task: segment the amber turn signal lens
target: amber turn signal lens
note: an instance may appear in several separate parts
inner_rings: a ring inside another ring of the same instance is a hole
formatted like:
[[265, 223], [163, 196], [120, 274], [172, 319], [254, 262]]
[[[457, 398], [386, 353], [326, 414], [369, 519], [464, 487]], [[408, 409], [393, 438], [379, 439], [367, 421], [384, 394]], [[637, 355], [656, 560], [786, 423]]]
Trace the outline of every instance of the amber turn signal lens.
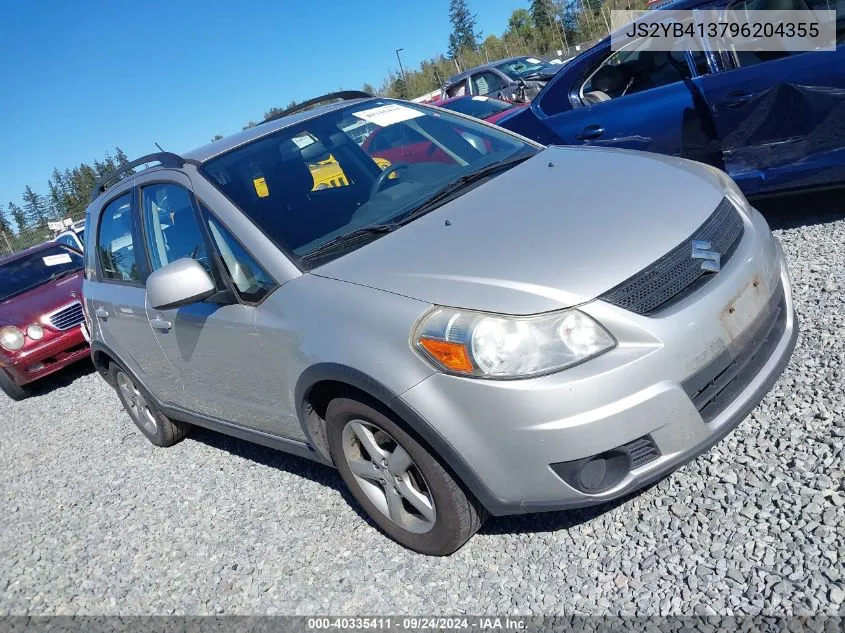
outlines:
[[459, 343], [443, 341], [424, 337], [419, 340], [420, 344], [428, 353], [445, 367], [451, 370], [460, 372], [469, 373], [473, 372], [473, 365], [470, 359], [465, 346]]

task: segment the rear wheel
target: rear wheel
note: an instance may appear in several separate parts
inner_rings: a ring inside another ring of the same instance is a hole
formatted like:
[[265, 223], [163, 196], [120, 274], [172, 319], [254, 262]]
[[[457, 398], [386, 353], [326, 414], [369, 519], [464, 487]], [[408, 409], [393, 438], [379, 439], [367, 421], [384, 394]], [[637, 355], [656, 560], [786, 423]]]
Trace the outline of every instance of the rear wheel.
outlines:
[[27, 387], [18, 385], [12, 379], [4, 370], [0, 369], [0, 389], [10, 398], [15, 401], [19, 401], [24, 399], [30, 395], [29, 389]]
[[486, 511], [460, 485], [431, 452], [385, 414], [362, 402], [353, 399], [337, 398], [329, 404], [326, 414], [328, 444], [333, 460], [350, 491], [374, 522], [389, 536], [402, 545], [417, 552], [432, 555], [448, 555], [460, 548], [479, 528], [486, 517]]
[[186, 436], [191, 425], [179, 421], [171, 420], [158, 410], [144, 390], [138, 387], [127, 373], [118, 364], [112, 363], [110, 367], [110, 372], [120, 400], [129, 416], [139, 429], [155, 446], [168, 447], [178, 442]]

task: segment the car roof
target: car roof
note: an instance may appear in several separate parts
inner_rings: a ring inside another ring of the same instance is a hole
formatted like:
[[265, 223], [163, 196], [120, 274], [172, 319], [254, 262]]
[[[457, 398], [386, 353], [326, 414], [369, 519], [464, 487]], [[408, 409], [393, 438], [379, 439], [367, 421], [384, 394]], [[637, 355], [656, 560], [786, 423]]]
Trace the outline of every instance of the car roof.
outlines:
[[378, 99], [377, 97], [368, 98], [352, 99], [299, 112], [270, 121], [260, 123], [255, 126], [194, 149], [181, 155], [185, 160], [202, 163], [235, 148], [290, 126], [315, 117], [356, 104], [361, 104]]
[[[530, 55], [520, 55], [493, 61], [468, 69], [449, 78], [446, 83], [447, 86], [464, 79], [471, 74], [477, 71], [495, 67], [502, 64], [531, 57]], [[535, 57], [534, 59], [540, 59]]]
[[62, 246], [52, 241], [48, 241], [29, 248], [25, 250], [0, 258], [0, 266], [4, 265], [13, 261], [52, 247]]

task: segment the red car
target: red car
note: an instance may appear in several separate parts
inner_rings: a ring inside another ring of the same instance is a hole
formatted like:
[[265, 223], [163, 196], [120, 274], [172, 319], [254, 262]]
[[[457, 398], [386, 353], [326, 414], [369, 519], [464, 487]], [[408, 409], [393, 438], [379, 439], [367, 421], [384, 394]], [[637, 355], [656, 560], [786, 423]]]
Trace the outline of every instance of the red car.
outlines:
[[525, 103], [515, 103], [483, 96], [463, 96], [434, 101], [431, 105], [442, 107], [483, 120], [489, 123], [497, 124], [503, 119], [517, 113], [531, 104]]
[[58, 243], [46, 243], [0, 260], [0, 389], [15, 401], [28, 396], [27, 385], [68, 365], [89, 356], [82, 303], [83, 258], [77, 251]]
[[[388, 126], [374, 130], [362, 144], [362, 148], [375, 158], [383, 159], [390, 164], [427, 162], [432, 163], [453, 163], [453, 159], [441, 149], [434, 147], [431, 142], [417, 132], [404, 126]], [[529, 104], [518, 104], [482, 96], [464, 96], [435, 101], [429, 105], [442, 107], [495, 124], [505, 118], [526, 108]]]

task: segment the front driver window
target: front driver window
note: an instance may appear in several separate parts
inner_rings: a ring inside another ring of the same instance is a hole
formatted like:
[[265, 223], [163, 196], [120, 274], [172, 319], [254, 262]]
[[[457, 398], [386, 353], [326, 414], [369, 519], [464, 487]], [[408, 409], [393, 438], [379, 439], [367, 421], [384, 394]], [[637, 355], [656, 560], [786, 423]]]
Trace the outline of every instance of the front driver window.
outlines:
[[485, 95], [497, 92], [505, 86], [505, 82], [495, 73], [488, 71], [474, 74], [471, 81], [473, 89], [473, 93], [477, 95]]
[[181, 258], [192, 258], [203, 266], [211, 276], [213, 271], [208, 255], [206, 244], [197, 221], [191, 197], [186, 189], [170, 182], [146, 186], [142, 190], [143, 212], [145, 232], [152, 269], [156, 270]]
[[[692, 76], [684, 51], [680, 50], [667, 51], [649, 50], [649, 41], [646, 37], [633, 41], [622, 50], [611, 53], [590, 76], [582, 86], [580, 92], [581, 100], [586, 106], [622, 97], [683, 80]], [[693, 53], [694, 61], [699, 73], [706, 72], [706, 63], [703, 53]]]

